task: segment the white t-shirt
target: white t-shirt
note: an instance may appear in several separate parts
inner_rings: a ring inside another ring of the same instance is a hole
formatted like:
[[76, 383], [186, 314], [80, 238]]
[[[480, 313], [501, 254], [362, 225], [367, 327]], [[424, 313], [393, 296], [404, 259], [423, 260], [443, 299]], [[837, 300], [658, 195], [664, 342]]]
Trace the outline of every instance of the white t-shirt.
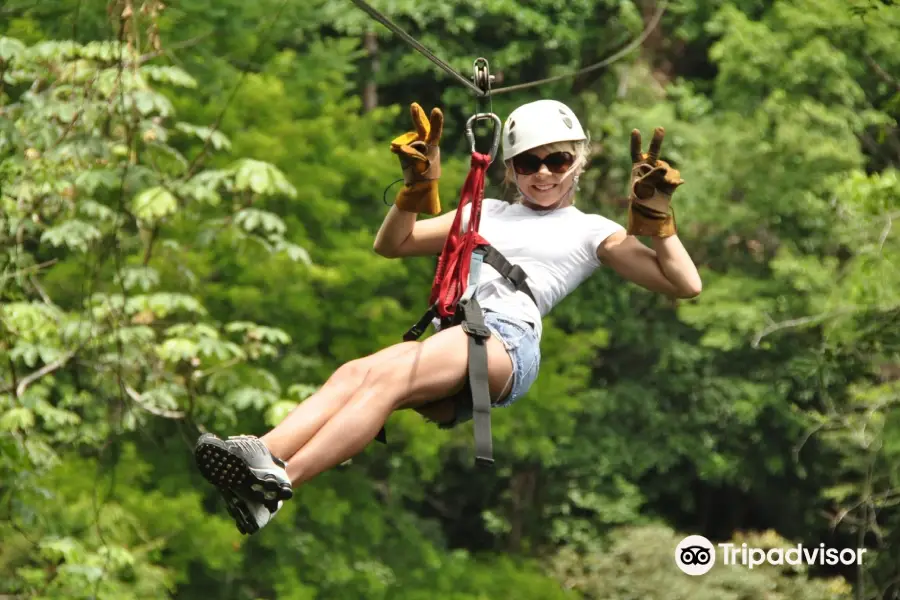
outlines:
[[[541, 318], [577, 287], [602, 264], [596, 256], [597, 247], [610, 235], [623, 227], [617, 223], [600, 215], [585, 213], [573, 206], [543, 212], [533, 210], [520, 203], [510, 204], [500, 200], [485, 198], [482, 205], [479, 233], [511, 263], [520, 266], [528, 276], [527, 282], [537, 301], [537, 308], [525, 292], [518, 292], [494, 269], [486, 264], [482, 264], [475, 296], [482, 308], [506, 314], [533, 324], [539, 339], [542, 334]], [[468, 205], [463, 209], [462, 224], [463, 232], [467, 229], [472, 205]]]

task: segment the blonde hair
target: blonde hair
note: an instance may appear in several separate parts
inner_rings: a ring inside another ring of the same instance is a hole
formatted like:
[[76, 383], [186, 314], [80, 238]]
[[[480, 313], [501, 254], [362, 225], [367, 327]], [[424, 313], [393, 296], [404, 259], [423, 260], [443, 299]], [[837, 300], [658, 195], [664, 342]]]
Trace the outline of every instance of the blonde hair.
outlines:
[[[572, 168], [578, 169], [574, 176], [580, 176], [586, 167], [590, 156], [591, 147], [589, 136], [588, 139], [581, 141], [570, 141], [556, 142], [536, 147], [544, 150], [548, 153], [561, 152], [569, 152], [575, 155], [576, 159]], [[513, 203], [520, 201], [521, 197], [516, 184], [516, 174], [512, 165], [512, 159], [505, 160], [505, 171], [503, 181], [503, 186], [506, 191], [514, 190]]]

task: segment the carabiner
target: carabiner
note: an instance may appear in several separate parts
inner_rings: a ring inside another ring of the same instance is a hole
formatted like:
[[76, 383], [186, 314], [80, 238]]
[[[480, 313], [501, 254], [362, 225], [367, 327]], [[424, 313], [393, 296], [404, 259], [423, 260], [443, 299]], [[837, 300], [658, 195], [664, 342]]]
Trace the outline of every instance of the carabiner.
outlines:
[[499, 117], [493, 113], [477, 113], [469, 118], [466, 124], [466, 135], [469, 141], [472, 153], [476, 152], [476, 145], [474, 133], [472, 127], [473, 123], [480, 120], [493, 120], [495, 128], [493, 140], [489, 155], [492, 163], [496, 156], [499, 147], [502, 130], [502, 123]]
[[[498, 116], [492, 112], [492, 101], [490, 87], [494, 80], [494, 75], [490, 74], [490, 68], [487, 59], [480, 57], [473, 62], [473, 83], [481, 90], [482, 94], [476, 98], [476, 112], [466, 123], [466, 133], [473, 153], [476, 152], [475, 138], [472, 126], [475, 121], [489, 119], [494, 121], [495, 128], [493, 141], [489, 156], [492, 163], [495, 159], [499, 146], [502, 129], [502, 124]], [[488, 104], [486, 108], [482, 103]]]

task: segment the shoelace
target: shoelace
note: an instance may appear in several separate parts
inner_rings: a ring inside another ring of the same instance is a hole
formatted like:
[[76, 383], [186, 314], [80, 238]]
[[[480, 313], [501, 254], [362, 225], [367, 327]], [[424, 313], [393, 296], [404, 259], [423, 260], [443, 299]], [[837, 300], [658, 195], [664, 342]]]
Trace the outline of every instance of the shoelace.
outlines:
[[284, 469], [286, 466], [285, 462], [272, 454], [261, 440], [255, 436], [241, 435], [229, 438], [230, 441], [246, 452], [252, 454], [256, 454], [270, 458], [277, 467]]
[[270, 454], [261, 441], [257, 438], [250, 436], [235, 436], [228, 439], [242, 450], [251, 454], [269, 455]]

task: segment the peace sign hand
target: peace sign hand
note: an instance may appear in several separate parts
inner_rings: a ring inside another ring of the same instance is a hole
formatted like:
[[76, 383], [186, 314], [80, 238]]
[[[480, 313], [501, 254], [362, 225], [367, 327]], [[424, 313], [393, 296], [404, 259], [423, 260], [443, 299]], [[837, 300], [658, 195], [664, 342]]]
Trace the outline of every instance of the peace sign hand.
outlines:
[[[418, 103], [414, 102], [410, 106], [410, 114], [416, 131], [411, 131], [401, 135], [394, 139], [391, 144], [391, 151], [399, 156], [404, 167], [411, 166], [415, 163], [419, 163], [415, 171], [420, 174], [430, 167], [435, 166], [439, 170], [440, 157], [439, 144], [443, 128], [443, 113], [438, 107], [433, 108], [430, 115], [430, 119], [426, 118], [423, 108]], [[435, 165], [431, 165], [434, 160]]]
[[656, 127], [647, 153], [642, 152], [641, 133], [635, 128], [631, 135], [631, 145], [632, 169], [628, 232], [635, 235], [648, 235], [666, 237], [675, 233], [674, 215], [670, 214], [672, 193], [684, 182], [677, 170], [659, 158], [665, 131], [663, 127]]
[[414, 101], [410, 106], [410, 113], [415, 129], [396, 137], [391, 143], [391, 152], [398, 156], [403, 171], [405, 186], [398, 192], [395, 203], [400, 209], [411, 212], [435, 215], [441, 212], [438, 184], [441, 173], [441, 161], [439, 144], [443, 129], [443, 112], [437, 107], [432, 109], [429, 119], [420, 105]]

